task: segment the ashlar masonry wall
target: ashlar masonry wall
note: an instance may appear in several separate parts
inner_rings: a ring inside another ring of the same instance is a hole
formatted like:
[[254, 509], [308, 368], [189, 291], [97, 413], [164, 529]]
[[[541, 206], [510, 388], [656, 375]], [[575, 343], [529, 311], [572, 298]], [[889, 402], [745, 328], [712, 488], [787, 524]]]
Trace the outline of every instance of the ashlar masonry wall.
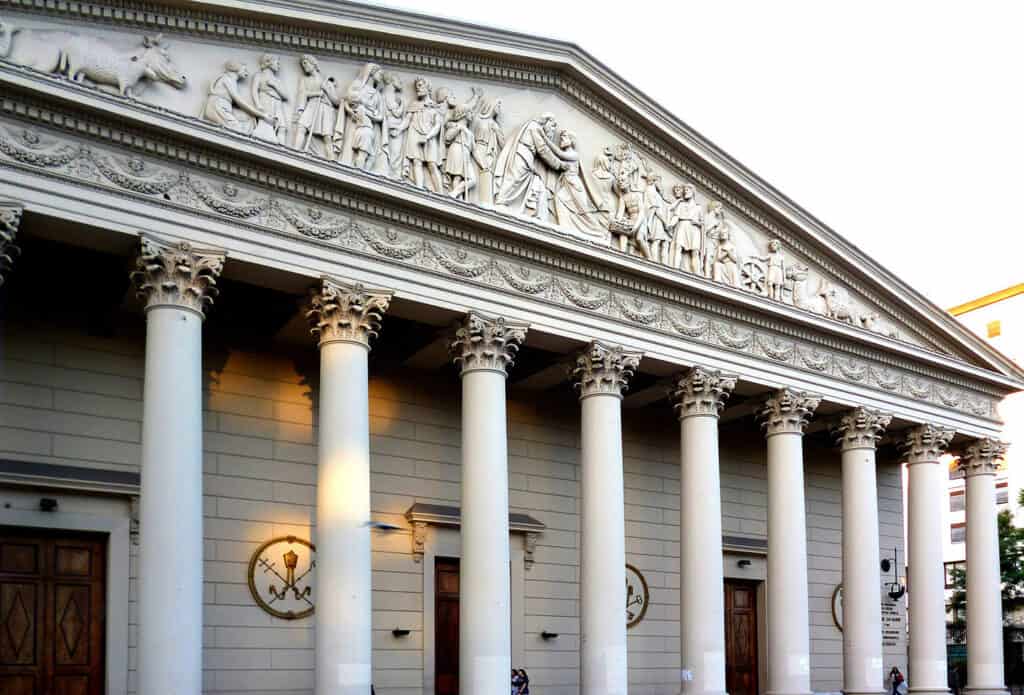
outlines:
[[[260, 543], [282, 534], [315, 538], [315, 347], [309, 345], [307, 359], [296, 359], [283, 350], [271, 354], [213, 349], [205, 358], [204, 447], [205, 578], [204, 691], [224, 695], [272, 692], [278, 695], [311, 695], [313, 684], [313, 620], [285, 621], [268, 616], [253, 603], [246, 584], [247, 561]], [[434, 569], [416, 560], [404, 512], [414, 503], [460, 504], [459, 389], [454, 368], [431, 373], [379, 369], [371, 362], [372, 509], [375, 518], [404, 527], [399, 532], [373, 532], [374, 682], [380, 695], [423, 694], [426, 663], [424, 573]], [[97, 338], [66, 330], [7, 324], [0, 346], [0, 458], [137, 472], [140, 454], [143, 339], [139, 321], [120, 338]], [[579, 407], [567, 386], [562, 394], [511, 393], [509, 402], [510, 502], [513, 511], [528, 513], [548, 525], [537, 544], [533, 567], [522, 575], [522, 666], [529, 671], [534, 692], [545, 695], [576, 695], [579, 681]], [[679, 515], [678, 424], [668, 409], [624, 410], [627, 560], [645, 573], [652, 599], [645, 620], [629, 633], [629, 668], [632, 693], [675, 695], [679, 676]], [[838, 691], [841, 684], [841, 634], [832, 623], [831, 595], [841, 576], [839, 453], [821, 450], [809, 454], [806, 475], [812, 638], [811, 674], [815, 691]], [[764, 538], [767, 508], [763, 438], [751, 427], [722, 439], [723, 533]], [[880, 465], [881, 548], [902, 547], [902, 510], [899, 466]], [[137, 583], [133, 546], [130, 583], [129, 688], [134, 693]], [[905, 644], [886, 654], [887, 664], [905, 664]], [[0, 486], [0, 501], [24, 505], [24, 497]], [[763, 574], [763, 560], [754, 557], [750, 572]], [[541, 640], [543, 630], [559, 633], [557, 641]], [[397, 626], [412, 631], [398, 639], [390, 631]], [[727, 575], [741, 572], [727, 556]], [[109, 501], [123, 513], [124, 499]]]

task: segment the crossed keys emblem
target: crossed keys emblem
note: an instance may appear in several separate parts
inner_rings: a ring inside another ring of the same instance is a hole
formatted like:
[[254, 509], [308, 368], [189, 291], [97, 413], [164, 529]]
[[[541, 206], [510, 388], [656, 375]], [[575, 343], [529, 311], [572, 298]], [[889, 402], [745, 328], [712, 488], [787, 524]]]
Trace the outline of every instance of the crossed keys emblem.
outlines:
[[625, 580], [626, 586], [626, 613], [627, 629], [635, 626], [644, 618], [649, 602], [649, 590], [645, 579], [637, 568], [627, 563]]
[[311, 598], [313, 590], [306, 579], [316, 567], [315, 547], [307, 541], [293, 536], [288, 536], [271, 540], [263, 544], [254, 552], [249, 565], [249, 589], [256, 603], [265, 611], [276, 617], [291, 620], [307, 617], [313, 613], [315, 606]]

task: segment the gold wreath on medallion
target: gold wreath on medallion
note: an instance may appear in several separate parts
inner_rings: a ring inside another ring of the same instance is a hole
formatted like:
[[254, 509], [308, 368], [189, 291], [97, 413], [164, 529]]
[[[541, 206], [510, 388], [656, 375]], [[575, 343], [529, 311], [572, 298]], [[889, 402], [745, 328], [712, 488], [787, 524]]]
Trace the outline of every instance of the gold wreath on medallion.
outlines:
[[[292, 536], [273, 538], [259, 546], [252, 556], [248, 568], [248, 586], [253, 599], [264, 611], [276, 617], [288, 620], [301, 619], [313, 615], [315, 608], [312, 598], [312, 588], [307, 582], [316, 565], [313, 555], [316, 549], [309, 541]], [[263, 594], [257, 584], [257, 578], [262, 575], [269, 576], [270, 583]], [[269, 552], [273, 547], [284, 544], [285, 548], [278, 559], [276, 550]], [[296, 609], [284, 607], [289, 602], [298, 605]], [[300, 563], [304, 558], [306, 564], [297, 575]]]
[[[649, 589], [643, 574], [634, 566], [627, 562], [626, 567], [626, 613], [627, 629], [631, 628], [638, 624], [644, 619], [649, 603]], [[631, 573], [638, 581], [631, 582], [630, 577]]]

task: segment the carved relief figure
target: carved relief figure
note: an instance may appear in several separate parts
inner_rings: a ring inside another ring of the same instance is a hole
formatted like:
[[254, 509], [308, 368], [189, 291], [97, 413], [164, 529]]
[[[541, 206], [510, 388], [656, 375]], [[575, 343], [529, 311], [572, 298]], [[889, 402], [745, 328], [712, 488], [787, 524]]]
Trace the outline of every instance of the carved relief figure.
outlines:
[[786, 277], [786, 263], [781, 248], [781, 242], [777, 239], [772, 239], [768, 244], [769, 254], [762, 259], [766, 264], [766, 280], [768, 297], [777, 301], [783, 301], [783, 293]]
[[544, 113], [538, 118], [529, 120], [515, 132], [513, 138], [508, 141], [499, 156], [496, 164], [495, 183], [497, 187], [495, 203], [517, 214], [524, 214], [542, 221], [548, 221], [550, 214], [549, 206], [557, 175], [565, 166], [554, 151], [558, 125], [553, 115]]
[[701, 275], [703, 258], [704, 213], [696, 198], [696, 190], [692, 184], [678, 184], [673, 187], [674, 202], [671, 208], [671, 225], [673, 229], [670, 266]]
[[255, 126], [254, 121], [241, 118], [235, 112], [236, 108], [254, 119], [276, 122], [275, 117], [258, 109], [241, 98], [238, 92], [238, 83], [249, 76], [248, 68], [245, 64], [232, 60], [225, 64], [223, 73], [212, 81], [210, 86], [202, 115], [205, 120], [225, 127], [233, 131], [246, 135], [251, 134]]
[[724, 283], [734, 287], [739, 287], [739, 256], [731, 237], [731, 230], [729, 224], [725, 222], [717, 233], [717, 246], [713, 269], [713, 280]]
[[384, 117], [383, 101], [380, 90], [382, 71], [381, 67], [374, 63], [366, 63], [348, 87], [334, 126], [334, 144], [340, 163], [354, 166], [365, 171], [373, 170], [381, 140], [380, 127]]
[[725, 219], [722, 204], [716, 200], [708, 203], [708, 209], [705, 218], [704, 236], [705, 242], [703, 256], [703, 274], [710, 279], [713, 275], [713, 266], [716, 259], [719, 233], [725, 226]]
[[475, 138], [470, 126], [479, 106], [482, 93], [478, 88], [473, 88], [471, 98], [464, 103], [455, 106], [444, 128], [444, 141], [447, 147], [444, 165], [444, 172], [450, 181], [449, 194], [454, 198], [468, 199], [468, 193], [476, 186], [477, 180], [476, 166], [473, 159], [473, 151], [475, 144]]
[[387, 73], [382, 77], [383, 86], [383, 107], [384, 111], [382, 127], [382, 150], [387, 161], [387, 173], [390, 178], [398, 180], [402, 178], [404, 159], [403, 155], [404, 135], [409, 126], [410, 119], [406, 112], [406, 99], [402, 92], [403, 86], [400, 77], [391, 73]]
[[500, 99], [483, 101], [472, 122], [474, 141], [473, 157], [480, 170], [478, 185], [478, 199], [481, 204], [488, 207], [492, 206], [494, 201], [494, 172], [497, 158], [505, 144], [505, 140], [501, 123], [502, 103]]
[[645, 192], [627, 169], [620, 169], [617, 175], [615, 190], [619, 200], [617, 210], [609, 226], [609, 232], [618, 238], [620, 251], [628, 252], [631, 242], [637, 246], [645, 258], [651, 259], [651, 250], [649, 245], [646, 225]]
[[306, 54], [299, 59], [303, 75], [299, 82], [295, 102], [295, 130], [293, 147], [306, 153], [312, 153], [328, 159], [334, 159], [334, 150], [331, 142], [337, 117], [337, 108], [340, 102], [333, 77], [323, 78], [318, 62], [313, 56]]
[[443, 118], [431, 96], [431, 85], [425, 78], [419, 77], [414, 82], [416, 100], [407, 107], [410, 119], [405, 141], [404, 152], [407, 169], [407, 174], [415, 185], [425, 189], [424, 169], [429, 176], [433, 190], [440, 193], [444, 191], [443, 181], [439, 164], [442, 157], [439, 138], [443, 125]]
[[593, 188], [580, 168], [580, 158], [577, 148], [577, 136], [571, 131], [564, 129], [559, 132], [557, 155], [564, 166], [557, 180], [554, 198], [555, 216], [556, 223], [560, 226], [567, 227], [592, 239], [606, 243], [609, 239], [607, 215], [601, 210], [594, 192]]
[[646, 177], [645, 197], [647, 241], [650, 246], [650, 259], [666, 264], [670, 264], [669, 254], [671, 237], [669, 233], [670, 226], [669, 215], [670, 204], [665, 198], [662, 192], [660, 175], [649, 171]]
[[265, 141], [285, 145], [287, 141], [289, 122], [286, 105], [288, 98], [283, 82], [278, 77], [281, 65], [279, 56], [266, 53], [260, 57], [259, 66], [260, 70], [251, 80], [251, 99], [256, 108], [271, 117], [270, 119], [260, 119], [253, 133], [254, 137]]
[[603, 210], [611, 210], [613, 205], [615, 182], [615, 174], [613, 168], [614, 153], [611, 147], [605, 147], [601, 155], [595, 158], [592, 174], [599, 202]]
[[173, 64], [161, 34], [143, 37], [143, 50], [126, 51], [114, 47], [104, 39], [62, 31], [31, 30], [0, 21], [0, 58], [47, 73], [65, 74], [74, 81], [80, 83], [87, 79], [98, 85], [114, 87], [120, 95], [132, 97], [137, 86], [144, 80], [165, 83], [179, 89], [185, 86], [187, 79]]

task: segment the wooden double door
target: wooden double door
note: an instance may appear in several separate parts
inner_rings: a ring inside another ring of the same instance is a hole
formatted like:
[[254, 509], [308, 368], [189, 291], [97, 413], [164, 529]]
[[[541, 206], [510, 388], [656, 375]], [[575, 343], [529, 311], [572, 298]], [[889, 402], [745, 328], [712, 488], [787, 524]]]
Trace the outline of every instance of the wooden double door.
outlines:
[[103, 695], [105, 688], [105, 612], [107, 537], [99, 534], [49, 533], [0, 526], [0, 692], [4, 695]]

